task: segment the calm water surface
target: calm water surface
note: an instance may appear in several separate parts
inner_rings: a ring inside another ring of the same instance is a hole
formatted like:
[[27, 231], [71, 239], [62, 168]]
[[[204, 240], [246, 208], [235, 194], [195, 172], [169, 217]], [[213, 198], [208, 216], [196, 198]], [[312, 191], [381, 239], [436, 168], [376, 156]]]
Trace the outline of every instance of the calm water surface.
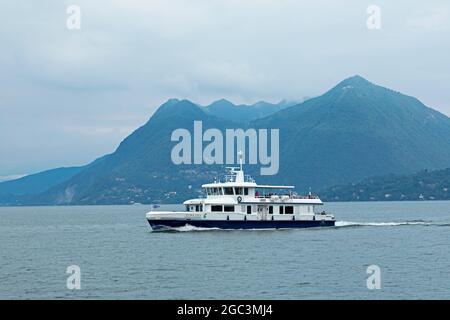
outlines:
[[[0, 299], [49, 299], [53, 298], [74, 299], [108, 298], [113, 299], [244, 299], [248, 298], [267, 299], [413, 299], [450, 298], [450, 202], [429, 202], [327, 203], [326, 209], [334, 213], [338, 221], [338, 227], [317, 229], [248, 231], [195, 230], [186, 227], [174, 232], [152, 232], [145, 219], [149, 206], [34, 207], [0, 208]], [[381, 268], [381, 290], [368, 290], [366, 284], [366, 268], [374, 263]], [[81, 290], [67, 290], [66, 285], [66, 267], [77, 264], [81, 269]]]

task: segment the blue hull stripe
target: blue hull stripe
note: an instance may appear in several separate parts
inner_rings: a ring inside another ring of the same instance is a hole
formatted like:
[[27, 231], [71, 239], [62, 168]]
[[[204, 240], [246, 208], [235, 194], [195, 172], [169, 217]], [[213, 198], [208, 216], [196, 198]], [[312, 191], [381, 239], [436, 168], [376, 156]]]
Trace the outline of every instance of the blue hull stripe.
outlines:
[[296, 220], [282, 221], [262, 220], [256, 221], [246, 221], [240, 220], [236, 221], [232, 220], [180, 220], [148, 220], [149, 224], [154, 230], [168, 228], [182, 227], [188, 225], [196, 227], [207, 228], [232, 229], [270, 229], [293, 228], [327, 227], [335, 225], [335, 221], [300, 221]]

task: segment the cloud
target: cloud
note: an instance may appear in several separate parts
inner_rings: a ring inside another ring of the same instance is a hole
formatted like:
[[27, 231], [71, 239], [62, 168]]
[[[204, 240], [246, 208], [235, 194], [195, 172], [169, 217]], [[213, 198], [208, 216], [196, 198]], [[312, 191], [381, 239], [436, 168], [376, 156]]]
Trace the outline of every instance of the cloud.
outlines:
[[370, 80], [417, 97], [430, 106], [450, 114], [450, 94], [446, 87], [450, 80], [450, 43], [449, 16], [450, 4], [443, 0], [429, 2], [411, 1], [378, 1], [382, 14], [382, 29], [373, 32], [366, 28], [367, 8], [372, 3], [350, 0], [345, 3], [322, 0], [311, 2], [291, 0], [154, 0], [150, 1], [122, 0], [75, 1], [81, 8], [81, 30], [75, 31], [66, 29], [66, 7], [75, 2], [45, 0], [36, 3], [25, 0], [0, 1], [1, 21], [0, 86], [0, 175], [35, 171], [55, 166], [83, 164], [112, 151], [131, 130], [143, 124], [161, 103], [172, 97], [190, 99], [202, 105], [223, 97], [239, 103], [252, 103], [260, 100], [277, 101], [319, 95], [350, 74], [362, 74]]
[[70, 126], [64, 127], [64, 131], [68, 133], [73, 133], [85, 136], [91, 136], [106, 135], [110, 135], [114, 133], [118, 133], [120, 134], [127, 135], [134, 131], [137, 128], [131, 127], [104, 127], [96, 126], [90, 125], [92, 126]]
[[438, 6], [429, 8], [428, 8], [420, 12], [416, 13], [411, 17], [407, 19], [406, 24], [407, 28], [418, 30], [427, 31], [450, 31], [450, 8], [447, 6]]

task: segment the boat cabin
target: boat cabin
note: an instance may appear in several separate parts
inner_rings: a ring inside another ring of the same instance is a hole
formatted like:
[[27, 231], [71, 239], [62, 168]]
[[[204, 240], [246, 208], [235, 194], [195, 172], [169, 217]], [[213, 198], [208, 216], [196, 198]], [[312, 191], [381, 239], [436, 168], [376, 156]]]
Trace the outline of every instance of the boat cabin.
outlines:
[[244, 174], [242, 167], [238, 168], [228, 168], [229, 174], [225, 176], [225, 180], [202, 185], [205, 193], [205, 198], [193, 199], [184, 202], [187, 212], [201, 212], [209, 214], [231, 214], [264, 216], [266, 218], [272, 215], [291, 217], [298, 216], [313, 216], [323, 211], [321, 208], [323, 205], [322, 201], [311, 193], [305, 196], [301, 196], [293, 192], [294, 186], [259, 185], [249, 176]]

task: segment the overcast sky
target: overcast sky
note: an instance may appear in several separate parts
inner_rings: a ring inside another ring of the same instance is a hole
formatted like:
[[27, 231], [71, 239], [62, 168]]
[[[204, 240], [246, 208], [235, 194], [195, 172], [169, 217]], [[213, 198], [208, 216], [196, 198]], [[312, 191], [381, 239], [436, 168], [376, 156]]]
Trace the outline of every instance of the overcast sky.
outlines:
[[[276, 101], [319, 95], [346, 77], [358, 74], [373, 82], [416, 97], [429, 106], [450, 116], [450, 1], [361, 1], [235, 0], [153, 0], [145, 1], [131, 0], [74, 0], [70, 1], [52, 0], [0, 0], [0, 177], [30, 173], [55, 167], [85, 164], [102, 155], [113, 151], [124, 137], [146, 121], [160, 104], [169, 98], [186, 98], [205, 105], [216, 99], [226, 98], [236, 103], [249, 103], [261, 100]], [[381, 30], [369, 30], [366, 25], [368, 5], [377, 4], [381, 10]], [[81, 10], [81, 30], [67, 29], [67, 6], [77, 4]]]

